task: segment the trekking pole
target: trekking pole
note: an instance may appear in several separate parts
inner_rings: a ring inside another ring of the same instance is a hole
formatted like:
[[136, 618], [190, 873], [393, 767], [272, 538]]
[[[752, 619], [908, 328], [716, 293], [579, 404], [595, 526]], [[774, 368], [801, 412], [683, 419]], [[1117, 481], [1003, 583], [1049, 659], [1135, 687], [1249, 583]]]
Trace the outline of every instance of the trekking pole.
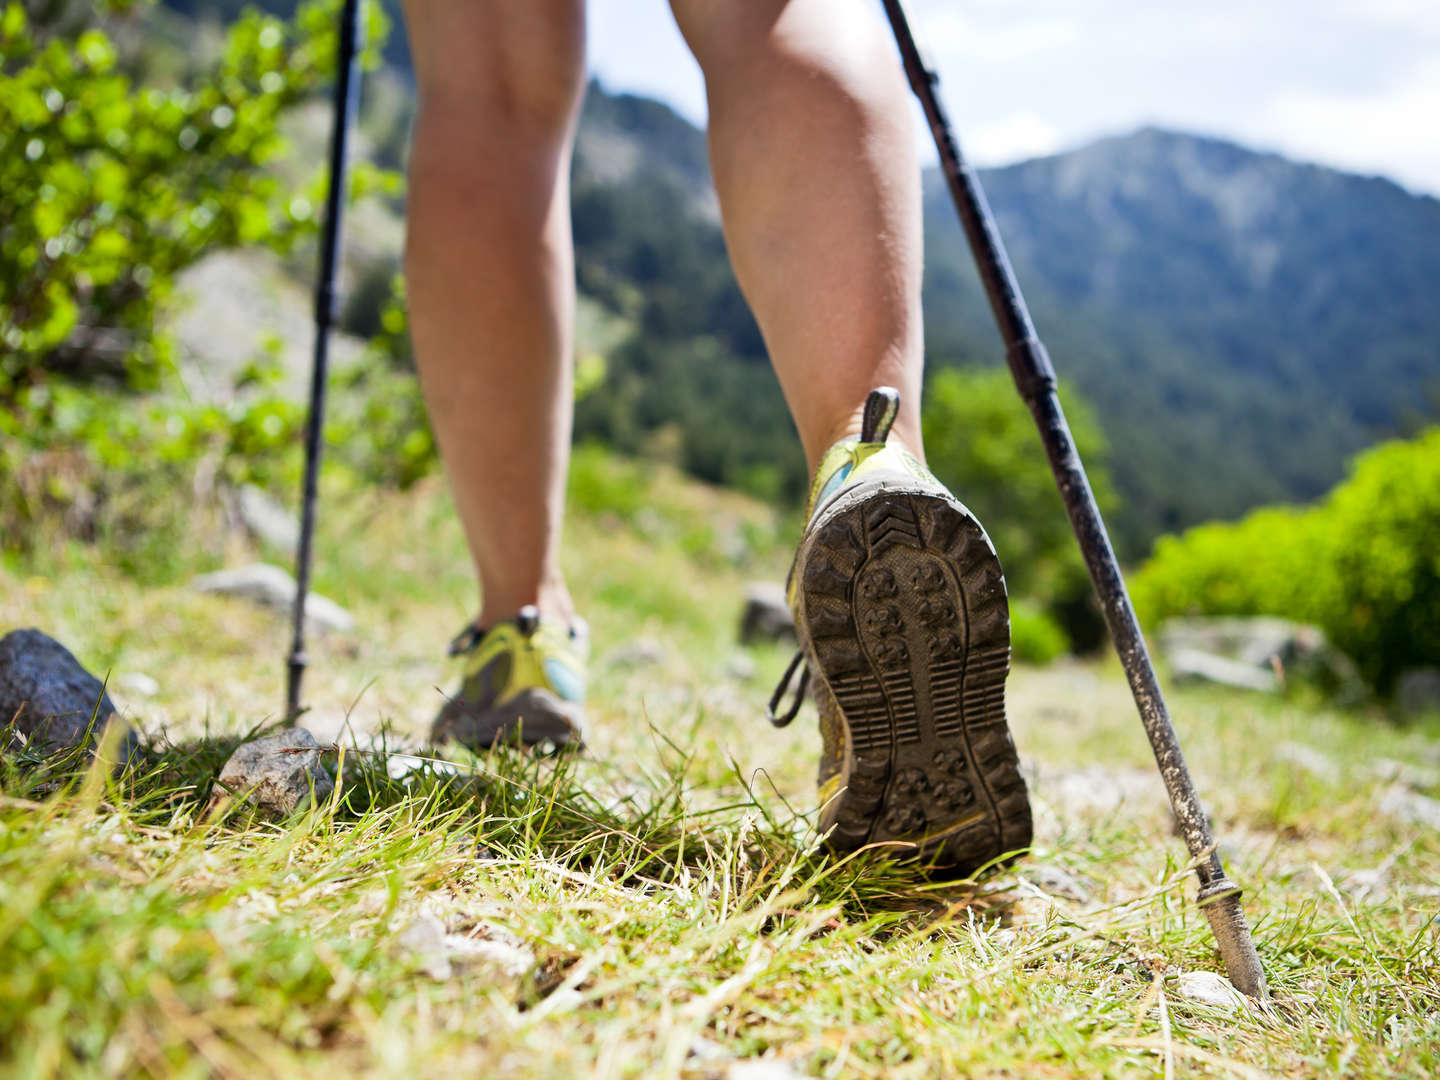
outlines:
[[901, 54], [910, 85], [923, 106], [953, 199], [1006, 348], [1007, 362], [1018, 389], [1034, 416], [1056, 481], [1128, 681], [1199, 880], [1198, 904], [1207, 916], [1231, 982], [1246, 995], [1264, 1000], [1269, 996], [1264, 975], [1240, 902], [1241, 888], [1227, 877], [1173, 727], [1110, 541], [1058, 398], [1056, 375], [1045, 348], [1035, 330], [978, 178], [963, 160], [948, 119], [937, 96], [938, 76], [923, 64], [900, 0], [882, 0]]
[[309, 590], [319, 470], [322, 448], [330, 330], [337, 317], [337, 282], [342, 220], [348, 176], [348, 137], [357, 111], [363, 32], [358, 0], [344, 0], [340, 18], [328, 189], [315, 300], [315, 342], [306, 433], [299, 544], [296, 565], [296, 592], [293, 613], [293, 639], [288, 661], [286, 717], [293, 722], [300, 710], [301, 681], [307, 662], [304, 639], [306, 598]]

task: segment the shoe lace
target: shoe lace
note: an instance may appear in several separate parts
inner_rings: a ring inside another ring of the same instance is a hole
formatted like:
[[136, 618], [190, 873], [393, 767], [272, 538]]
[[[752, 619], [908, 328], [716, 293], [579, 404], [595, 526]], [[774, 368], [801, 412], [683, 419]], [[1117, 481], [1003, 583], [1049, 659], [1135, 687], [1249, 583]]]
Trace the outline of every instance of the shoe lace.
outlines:
[[[804, 664], [804, 651], [797, 649], [770, 698], [767, 708], [767, 718], [774, 727], [781, 728], [788, 726], [799, 713], [810, 681], [811, 674], [808, 665]], [[792, 703], [785, 713], [777, 715], [777, 710], [798, 668], [800, 671], [799, 681], [793, 695]]]

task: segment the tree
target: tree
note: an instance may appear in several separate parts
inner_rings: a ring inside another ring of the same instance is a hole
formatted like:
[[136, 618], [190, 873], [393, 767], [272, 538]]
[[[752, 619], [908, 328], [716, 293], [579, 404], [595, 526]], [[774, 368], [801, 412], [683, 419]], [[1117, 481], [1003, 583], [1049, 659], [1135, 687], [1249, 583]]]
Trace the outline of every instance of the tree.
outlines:
[[[1006, 370], [986, 368], [946, 368], [935, 374], [928, 382], [922, 422], [929, 467], [981, 519], [1000, 556], [1011, 593], [1036, 600], [1060, 622], [1077, 648], [1088, 649], [1099, 645], [1103, 632], [1099, 617], [1089, 603], [1090, 584], [1031, 417]], [[1113, 509], [1116, 501], [1104, 459], [1105, 441], [1089, 406], [1068, 392], [1063, 403], [1102, 509]]]

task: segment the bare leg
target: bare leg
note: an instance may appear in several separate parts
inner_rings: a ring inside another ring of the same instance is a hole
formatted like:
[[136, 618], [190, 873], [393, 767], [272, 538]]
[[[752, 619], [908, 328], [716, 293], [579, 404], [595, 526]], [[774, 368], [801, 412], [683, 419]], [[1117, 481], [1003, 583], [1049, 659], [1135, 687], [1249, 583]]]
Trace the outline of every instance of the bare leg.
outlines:
[[476, 623], [485, 627], [534, 603], [547, 615], [568, 620], [574, 611], [557, 562], [572, 414], [574, 282], [568, 199], [568, 161], [584, 80], [584, 0], [405, 0], [405, 14], [420, 93], [411, 164], [406, 269], [412, 327], [423, 389], [457, 507], [481, 583], [482, 608]]
[[903, 76], [893, 49], [858, 0], [746, 0], [727, 4], [705, 0], [671, 0], [678, 24], [705, 72], [710, 118], [709, 141], [731, 259], [742, 288], [757, 317], [812, 468], [828, 445], [859, 430], [864, 397], [877, 384], [900, 389], [902, 406], [892, 437], [920, 457], [920, 386], [923, 361], [920, 298], [921, 259], [919, 172]]

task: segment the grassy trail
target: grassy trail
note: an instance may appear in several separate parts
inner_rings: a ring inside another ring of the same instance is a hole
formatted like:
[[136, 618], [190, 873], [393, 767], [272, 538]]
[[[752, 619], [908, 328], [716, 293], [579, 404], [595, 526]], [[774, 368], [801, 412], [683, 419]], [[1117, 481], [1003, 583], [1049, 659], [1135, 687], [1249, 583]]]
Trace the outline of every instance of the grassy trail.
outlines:
[[[715, 1076], [1434, 1076], [1440, 1069], [1440, 835], [1415, 820], [1440, 793], [1440, 733], [1294, 702], [1217, 692], [1177, 691], [1171, 705], [1233, 876], [1241, 882], [1278, 1003], [1271, 1014], [1202, 1004], [1182, 997], [1182, 973], [1219, 968], [1124, 682], [1110, 664], [1021, 669], [1011, 678], [1010, 713], [1036, 803], [1037, 847], [1023, 862], [973, 883], [931, 883], [898, 863], [825, 860], [808, 823], [818, 739], [809, 710], [785, 733], [765, 724], [762, 703], [785, 658], [779, 646], [741, 655], [733, 643], [744, 581], [783, 574], [788, 530], [751, 502], [679, 481], [583, 468], [574, 490], [569, 573], [595, 632], [593, 753], [576, 761], [488, 755], [456, 774], [425, 768], [394, 778], [375, 746], [403, 747], [420, 735], [450, 679], [439, 657], [473, 600], [457, 533], [441, 492], [337, 497], [327, 504], [316, 586], [356, 614], [356, 632], [317, 640], [307, 687], [311, 730], [348, 748], [332, 761], [345, 778], [327, 804], [286, 824], [208, 816], [209, 783], [235, 736], [273, 720], [283, 694], [284, 618], [172, 584], [141, 587], [77, 547], [0, 569], [0, 630], [34, 624], [62, 639], [96, 673], [152, 675], [158, 694], [116, 698], [152, 736], [164, 729], [171, 745], [120, 785], [95, 774], [58, 786], [8, 767], [0, 775], [0, 1069], [16, 1075], [332, 1075]], [[211, 562], [254, 557], [233, 539], [204, 555]]]

